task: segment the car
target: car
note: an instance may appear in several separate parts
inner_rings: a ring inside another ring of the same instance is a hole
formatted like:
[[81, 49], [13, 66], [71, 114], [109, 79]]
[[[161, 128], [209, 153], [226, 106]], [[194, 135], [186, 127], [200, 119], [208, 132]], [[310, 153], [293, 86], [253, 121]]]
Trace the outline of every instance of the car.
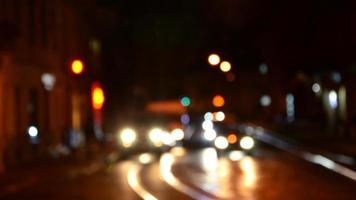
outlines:
[[237, 129], [234, 123], [221, 122], [217, 121], [203, 119], [194, 121], [187, 126], [185, 130], [187, 136], [183, 142], [184, 146], [189, 149], [197, 149], [209, 147], [214, 147], [220, 151], [239, 150], [243, 151], [247, 153], [251, 153], [254, 149], [255, 145], [255, 140], [251, 137], [247, 135], [240, 133]]
[[174, 140], [172, 138], [166, 121], [162, 118], [155, 116], [146, 115], [140, 116], [132, 117], [128, 119], [121, 123], [119, 130], [116, 135], [116, 142], [117, 150], [121, 156], [125, 158], [137, 154], [147, 152], [159, 154], [168, 150], [174, 144]]

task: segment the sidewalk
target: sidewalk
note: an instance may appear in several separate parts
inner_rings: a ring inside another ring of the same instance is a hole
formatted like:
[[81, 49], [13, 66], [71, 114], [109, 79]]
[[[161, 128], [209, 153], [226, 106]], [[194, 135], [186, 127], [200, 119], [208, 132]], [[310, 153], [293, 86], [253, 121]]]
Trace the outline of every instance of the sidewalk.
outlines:
[[108, 152], [102, 149], [97, 149], [97, 147], [91, 147], [92, 149], [88, 152], [77, 152], [64, 157], [56, 158], [44, 158], [19, 166], [15, 168], [9, 169], [0, 175], [0, 197], [17, 191], [29, 188], [39, 183], [55, 181], [60, 181], [64, 179], [69, 179], [84, 175], [89, 175], [97, 172], [106, 167], [106, 159]]

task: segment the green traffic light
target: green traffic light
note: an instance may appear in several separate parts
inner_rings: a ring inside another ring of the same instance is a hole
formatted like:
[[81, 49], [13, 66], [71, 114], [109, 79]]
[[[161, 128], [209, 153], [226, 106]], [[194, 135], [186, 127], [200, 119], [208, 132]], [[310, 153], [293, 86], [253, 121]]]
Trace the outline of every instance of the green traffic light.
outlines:
[[181, 104], [186, 107], [190, 105], [191, 103], [191, 101], [189, 97], [185, 97], [181, 98]]

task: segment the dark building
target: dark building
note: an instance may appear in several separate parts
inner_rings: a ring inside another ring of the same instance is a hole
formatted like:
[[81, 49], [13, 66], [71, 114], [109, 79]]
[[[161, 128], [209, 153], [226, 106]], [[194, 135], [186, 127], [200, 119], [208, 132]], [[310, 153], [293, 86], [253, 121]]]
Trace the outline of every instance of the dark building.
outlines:
[[[89, 86], [91, 75], [99, 69], [90, 69], [98, 60], [92, 50], [98, 50], [100, 43], [91, 37], [92, 32], [88, 23], [92, 7], [90, 2], [85, 1], [85, 6], [81, 5], [79, 1], [43, 0], [0, 0], [0, 7], [0, 146], [0, 171], [4, 169], [4, 164], [12, 165], [22, 161], [31, 159], [36, 155], [42, 155], [51, 147], [64, 142], [64, 138], [69, 129], [82, 129], [85, 122], [89, 122], [90, 111]], [[86, 69], [81, 77], [73, 77], [69, 69], [70, 62], [78, 58], [85, 62]]]

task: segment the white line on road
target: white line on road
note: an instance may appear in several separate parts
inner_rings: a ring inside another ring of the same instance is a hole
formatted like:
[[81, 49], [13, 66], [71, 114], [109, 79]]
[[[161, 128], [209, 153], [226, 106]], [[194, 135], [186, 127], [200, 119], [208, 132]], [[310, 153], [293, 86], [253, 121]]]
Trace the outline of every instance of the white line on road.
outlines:
[[203, 200], [213, 200], [213, 198], [209, 197], [206, 195], [184, 184], [178, 179], [176, 178], [172, 172], [172, 166], [174, 163], [175, 159], [173, 155], [169, 153], [166, 153], [161, 157], [160, 164], [161, 175], [165, 182], [180, 192], [181, 192], [189, 196], [194, 199]]
[[131, 163], [132, 166], [129, 167], [127, 178], [129, 186], [142, 198], [145, 200], [158, 200], [158, 199], [146, 190], [140, 183], [139, 176], [139, 172], [141, 171], [142, 167], [142, 166], [137, 164]]

